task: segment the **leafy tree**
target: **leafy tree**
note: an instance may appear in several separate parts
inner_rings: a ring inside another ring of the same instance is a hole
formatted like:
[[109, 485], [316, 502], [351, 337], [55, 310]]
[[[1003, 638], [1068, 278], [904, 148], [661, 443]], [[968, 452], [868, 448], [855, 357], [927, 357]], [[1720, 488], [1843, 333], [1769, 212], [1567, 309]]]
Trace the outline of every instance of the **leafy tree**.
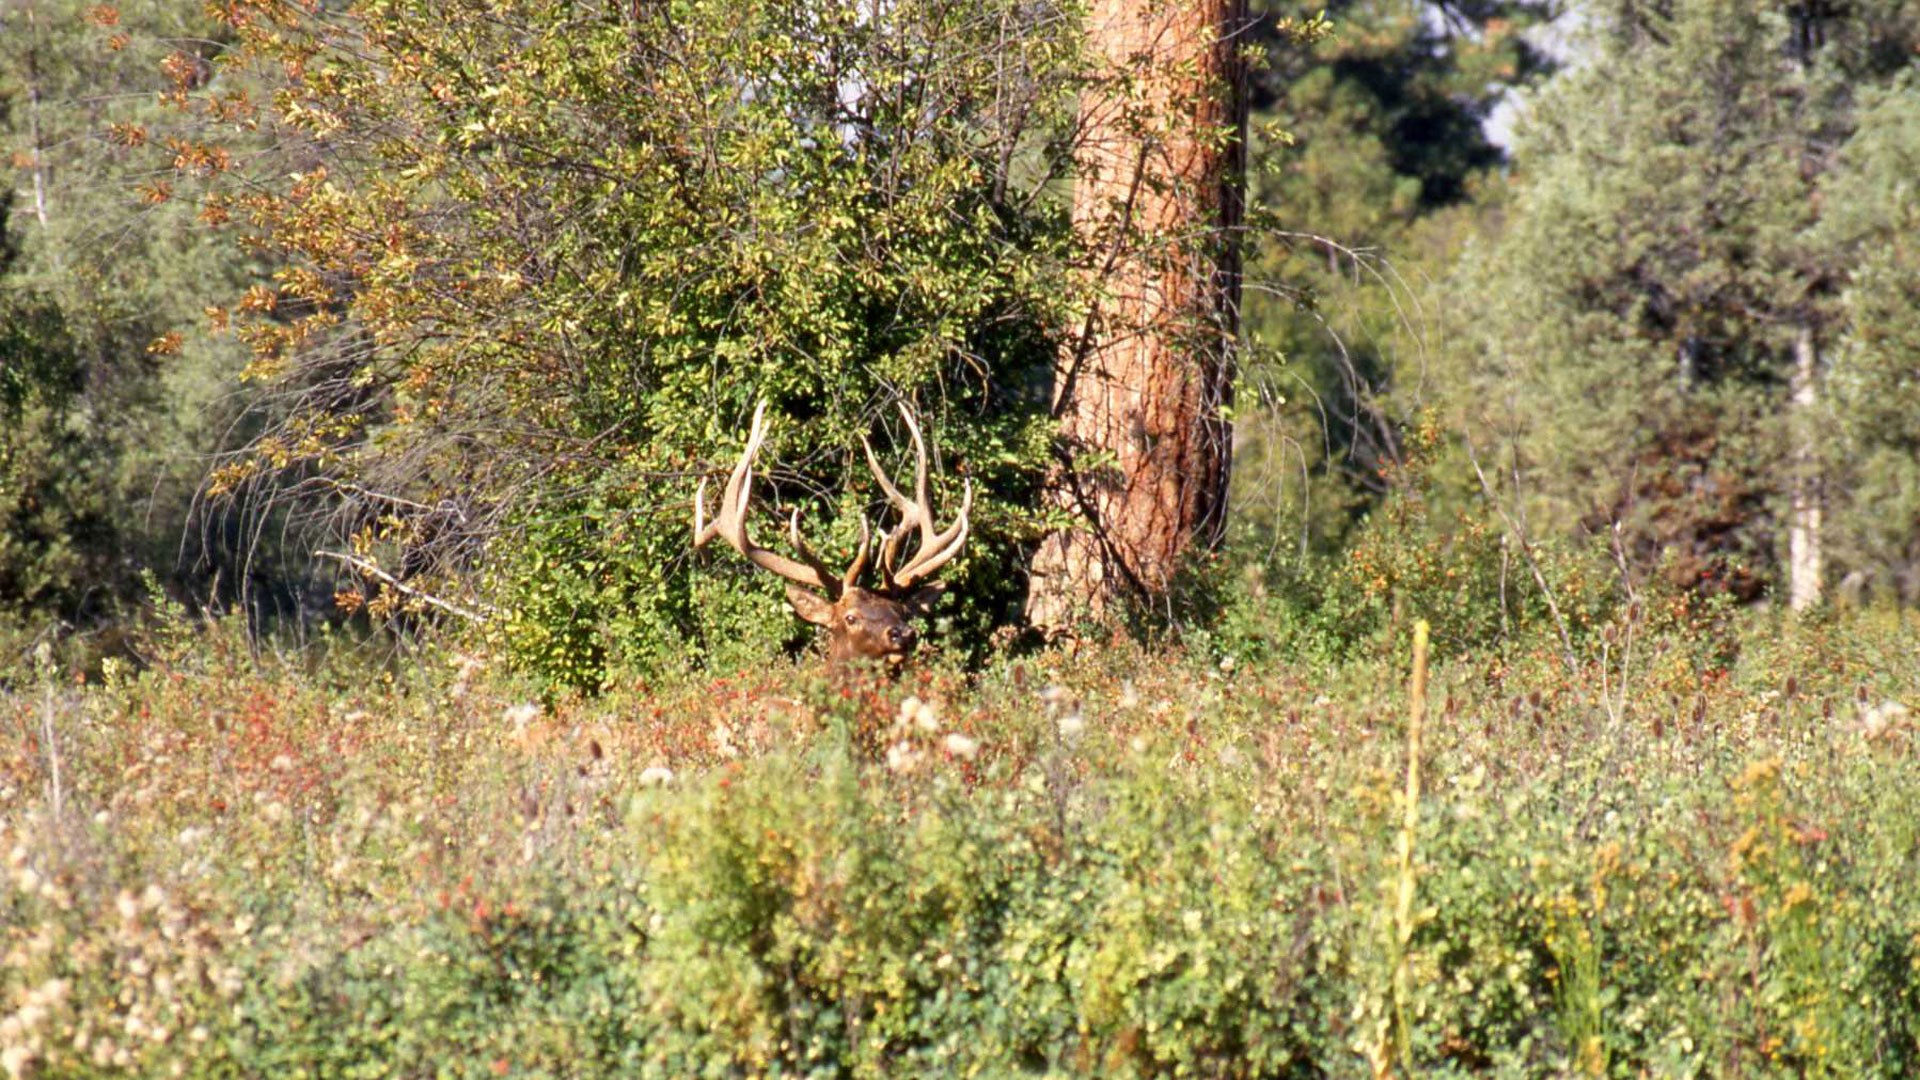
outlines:
[[768, 500], [807, 511], [816, 551], [848, 552], [857, 513], [874, 508], [856, 436], [901, 446], [891, 399], [914, 401], [945, 456], [936, 499], [954, 506], [963, 473], [980, 489], [957, 621], [975, 633], [1018, 613], [1020, 545], [1040, 528], [1033, 494], [1050, 432], [1043, 410], [1057, 327], [1071, 324], [1073, 243], [1055, 182], [1070, 162], [1078, 22], [1051, 4], [924, 0], [888, 5], [781, 0], [556, 5], [537, 0], [382, 1], [342, 13], [239, 0], [223, 10], [258, 73], [283, 81], [270, 121], [284, 155], [306, 157], [293, 181], [217, 187], [210, 200], [290, 268], [236, 307], [236, 329], [254, 351], [248, 374], [284, 412], [270, 433], [215, 479], [219, 489], [278, 483], [330, 500], [352, 557], [408, 587], [370, 597], [376, 611], [402, 610], [426, 595], [463, 597], [475, 581], [517, 655], [555, 678], [591, 686], [624, 654], [639, 661], [792, 633], [772, 582], [698, 570], [687, 550], [694, 481], [734, 455], [756, 400], [774, 405]]
[[1282, 32], [1322, 9], [1263, 3], [1260, 25], [1269, 60], [1254, 77], [1255, 141], [1245, 318], [1252, 346], [1242, 377], [1236, 529], [1250, 552], [1296, 552], [1275, 565], [1284, 572], [1300, 554], [1328, 552], [1346, 543], [1349, 529], [1404, 471], [1404, 436], [1427, 396], [1440, 297], [1431, 290], [1481, 221], [1499, 215], [1503, 189], [1484, 180], [1505, 161], [1486, 128], [1495, 107], [1551, 68], [1527, 33], [1549, 17], [1548, 5], [1529, 1], [1440, 6], [1400, 0], [1357, 0], [1325, 8], [1331, 32], [1301, 38]]
[[1850, 269], [1840, 296], [1839, 329], [1832, 350], [1824, 421], [1836, 437], [1824, 443], [1822, 461], [1831, 508], [1835, 569], [1850, 586], [1870, 587], [1905, 604], [1920, 602], [1920, 424], [1920, 314], [1913, 301], [1920, 285], [1920, 151], [1920, 87], [1911, 73], [1863, 96], [1857, 130], [1841, 150], [1833, 170], [1823, 178], [1820, 236], [1836, 262]]
[[0, 209], [0, 359], [0, 459], [5, 461], [8, 528], [0, 568], [0, 609], [55, 614], [78, 626], [97, 620], [139, 589], [139, 570], [153, 566], [178, 588], [203, 589], [223, 570], [232, 596], [243, 582], [218, 519], [195, 521], [193, 497], [208, 451], [232, 414], [219, 406], [237, 367], [235, 349], [194, 330], [206, 302], [237, 288], [249, 261], [195, 218], [195, 207], [171, 200], [168, 158], [193, 171], [216, 167], [220, 159], [195, 159], [178, 136], [173, 114], [154, 98], [156, 63], [181, 84], [201, 87], [213, 73], [206, 59], [219, 48], [197, 3], [151, 0], [122, 9], [72, 0], [16, 0], [0, 6], [0, 161], [16, 197]]
[[0, 613], [47, 608], [77, 617], [89, 584], [102, 579], [111, 556], [112, 509], [90, 482], [99, 473], [98, 445], [76, 427], [83, 372], [56, 307], [39, 297], [0, 291]]
[[1811, 9], [1744, 0], [1684, 0], [1669, 6], [1601, 5], [1591, 10], [1592, 53], [1535, 100], [1515, 160], [1523, 180], [1507, 233], [1475, 257], [1453, 283], [1476, 372], [1460, 401], [1483, 452], [1497, 445], [1502, 455], [1486, 462], [1543, 531], [1616, 535], [1635, 566], [1661, 565], [1672, 583], [1754, 597], [1768, 587], [1785, 518], [1796, 530], [1814, 526], [1806, 402], [1817, 399], [1818, 358], [1844, 319], [1836, 302], [1852, 268], [1815, 239], [1823, 211], [1816, 185], [1855, 128], [1860, 87], [1912, 61], [1896, 60], [1911, 22], [1893, 8]]

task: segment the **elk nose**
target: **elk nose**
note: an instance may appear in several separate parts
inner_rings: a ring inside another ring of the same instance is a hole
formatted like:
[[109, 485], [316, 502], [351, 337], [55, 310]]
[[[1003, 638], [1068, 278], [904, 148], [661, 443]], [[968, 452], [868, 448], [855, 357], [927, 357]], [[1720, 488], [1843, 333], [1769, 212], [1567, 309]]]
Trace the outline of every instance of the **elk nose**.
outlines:
[[890, 641], [894, 646], [905, 647], [912, 646], [916, 641], [917, 633], [913, 628], [905, 626], [897, 626], [890, 629], [889, 634]]

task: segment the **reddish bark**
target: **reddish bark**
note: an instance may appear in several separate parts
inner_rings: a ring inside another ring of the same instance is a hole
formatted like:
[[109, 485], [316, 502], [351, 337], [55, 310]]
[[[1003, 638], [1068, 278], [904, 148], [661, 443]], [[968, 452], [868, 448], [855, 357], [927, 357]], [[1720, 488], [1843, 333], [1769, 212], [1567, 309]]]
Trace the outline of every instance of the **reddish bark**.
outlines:
[[1049, 499], [1078, 518], [1077, 527], [1047, 536], [1035, 558], [1027, 615], [1036, 626], [1057, 633], [1079, 618], [1109, 619], [1122, 599], [1164, 600], [1191, 549], [1216, 542], [1223, 522], [1232, 439], [1222, 411], [1230, 390], [1230, 351], [1237, 332], [1238, 242], [1243, 179], [1244, 107], [1237, 29], [1245, 25], [1245, 0], [1095, 0], [1090, 9], [1089, 41], [1105, 79], [1083, 99], [1074, 220], [1095, 258], [1102, 298], [1057, 365], [1053, 405], [1065, 449]]

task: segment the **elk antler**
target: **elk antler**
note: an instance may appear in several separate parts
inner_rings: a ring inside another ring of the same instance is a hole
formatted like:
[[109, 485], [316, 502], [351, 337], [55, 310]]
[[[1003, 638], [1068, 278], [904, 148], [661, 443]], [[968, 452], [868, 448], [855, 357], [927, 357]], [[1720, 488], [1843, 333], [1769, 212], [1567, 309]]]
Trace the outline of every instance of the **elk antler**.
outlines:
[[863, 569], [869, 550], [864, 522], [860, 552], [847, 576], [837, 578], [802, 542], [798, 526], [799, 512], [794, 509], [789, 522], [789, 536], [802, 561], [795, 561], [752, 542], [747, 533], [746, 518], [751, 499], [752, 465], [766, 434], [765, 401], [757, 404], [747, 445], [726, 483], [717, 517], [710, 523], [705, 522], [704, 496], [706, 483], [703, 478], [696, 492], [694, 504], [694, 547], [699, 550], [717, 535], [754, 564], [796, 584], [819, 591], [829, 597], [838, 596]]
[[[968, 534], [972, 496], [970, 480], [965, 483], [962, 508], [956, 521], [944, 532], [937, 530], [931, 511], [928, 490], [928, 455], [920, 430], [911, 412], [903, 402], [898, 405], [916, 450], [915, 497], [910, 500], [902, 494], [882, 469], [869, 443], [863, 437], [862, 442], [872, 472], [889, 501], [901, 516], [901, 522], [881, 542], [880, 565], [888, 591], [903, 592], [942, 567], [962, 550]], [[919, 548], [903, 567], [898, 561], [901, 549], [912, 530], [919, 532]], [[864, 528], [862, 554], [857, 564], [865, 564]]]

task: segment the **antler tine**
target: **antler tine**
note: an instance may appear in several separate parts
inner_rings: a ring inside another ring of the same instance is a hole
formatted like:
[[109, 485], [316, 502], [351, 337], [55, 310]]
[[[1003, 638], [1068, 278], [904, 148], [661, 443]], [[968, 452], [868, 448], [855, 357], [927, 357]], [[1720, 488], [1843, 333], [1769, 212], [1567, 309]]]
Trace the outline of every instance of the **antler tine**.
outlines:
[[[903, 525], [913, 523], [912, 511], [915, 504], [904, 496], [892, 482], [880, 464], [868, 440], [862, 435], [861, 440], [872, 474], [891, 504], [903, 513]], [[900, 531], [900, 527], [896, 527], [895, 532]]]
[[908, 430], [916, 452], [915, 465], [915, 503], [919, 510], [920, 526], [923, 543], [935, 533], [928, 491], [928, 453], [918, 424], [904, 402], [896, 402]]
[[862, 435], [862, 443], [871, 471], [892, 505], [902, 514], [902, 521], [896, 532], [910, 525], [920, 530], [922, 546], [934, 539], [936, 531], [928, 505], [928, 457], [922, 435], [917, 423], [904, 403], [899, 403], [900, 412], [905, 421], [916, 452], [915, 477], [915, 498], [909, 499], [903, 495], [881, 466], [869, 442]]
[[970, 513], [972, 501], [971, 483], [969, 479], [964, 485], [963, 504], [958, 517], [949, 529], [935, 536], [930, 543], [924, 543], [908, 565], [892, 576], [897, 587], [903, 589], [932, 574], [958, 555], [963, 548], [970, 529]]
[[863, 514], [860, 521], [860, 541], [855, 557], [842, 578], [842, 589], [854, 587], [866, 570], [871, 552], [871, 532], [869, 523]]
[[[901, 522], [883, 539], [880, 564], [891, 588], [904, 589], [938, 569], [958, 554], [966, 539], [972, 496], [970, 481], [966, 485], [960, 517], [944, 533], [938, 530], [931, 511], [928, 489], [928, 453], [920, 427], [905, 402], [898, 405], [915, 449], [915, 498], [907, 499], [881, 468], [876, 454], [863, 436], [862, 443], [872, 472], [890, 502], [901, 514]], [[919, 532], [919, 547], [905, 567], [897, 567], [898, 558], [909, 533]]]
[[830, 596], [838, 593], [841, 583], [798, 542], [797, 509], [790, 530], [805, 562], [797, 562], [753, 543], [747, 533], [746, 519], [751, 500], [752, 464], [766, 435], [765, 402], [761, 401], [756, 407], [748, 442], [739, 461], [730, 473], [715, 521], [705, 522], [704, 481], [696, 488], [694, 547], [700, 548], [718, 535], [756, 565], [794, 583], [818, 590]]
[[880, 556], [880, 564], [884, 575], [891, 577], [893, 571], [898, 565], [901, 548], [913, 529], [912, 522], [903, 522], [887, 533], [883, 540]]
[[765, 401], [760, 401], [756, 407], [747, 444], [739, 461], [731, 471], [723, 493], [719, 516], [710, 524], [704, 524], [704, 498], [706, 479], [702, 478], [696, 490], [695, 503], [695, 549], [701, 548], [717, 535], [725, 536], [731, 545], [744, 552], [746, 547], [744, 525], [744, 513], [751, 488], [751, 466], [765, 435]]
[[836, 577], [835, 572], [806, 545], [799, 528], [800, 512], [797, 507], [791, 511], [789, 519], [789, 537], [797, 555], [812, 571], [823, 579], [837, 582], [842, 589], [848, 584], [852, 584], [854, 575], [844, 578]]

